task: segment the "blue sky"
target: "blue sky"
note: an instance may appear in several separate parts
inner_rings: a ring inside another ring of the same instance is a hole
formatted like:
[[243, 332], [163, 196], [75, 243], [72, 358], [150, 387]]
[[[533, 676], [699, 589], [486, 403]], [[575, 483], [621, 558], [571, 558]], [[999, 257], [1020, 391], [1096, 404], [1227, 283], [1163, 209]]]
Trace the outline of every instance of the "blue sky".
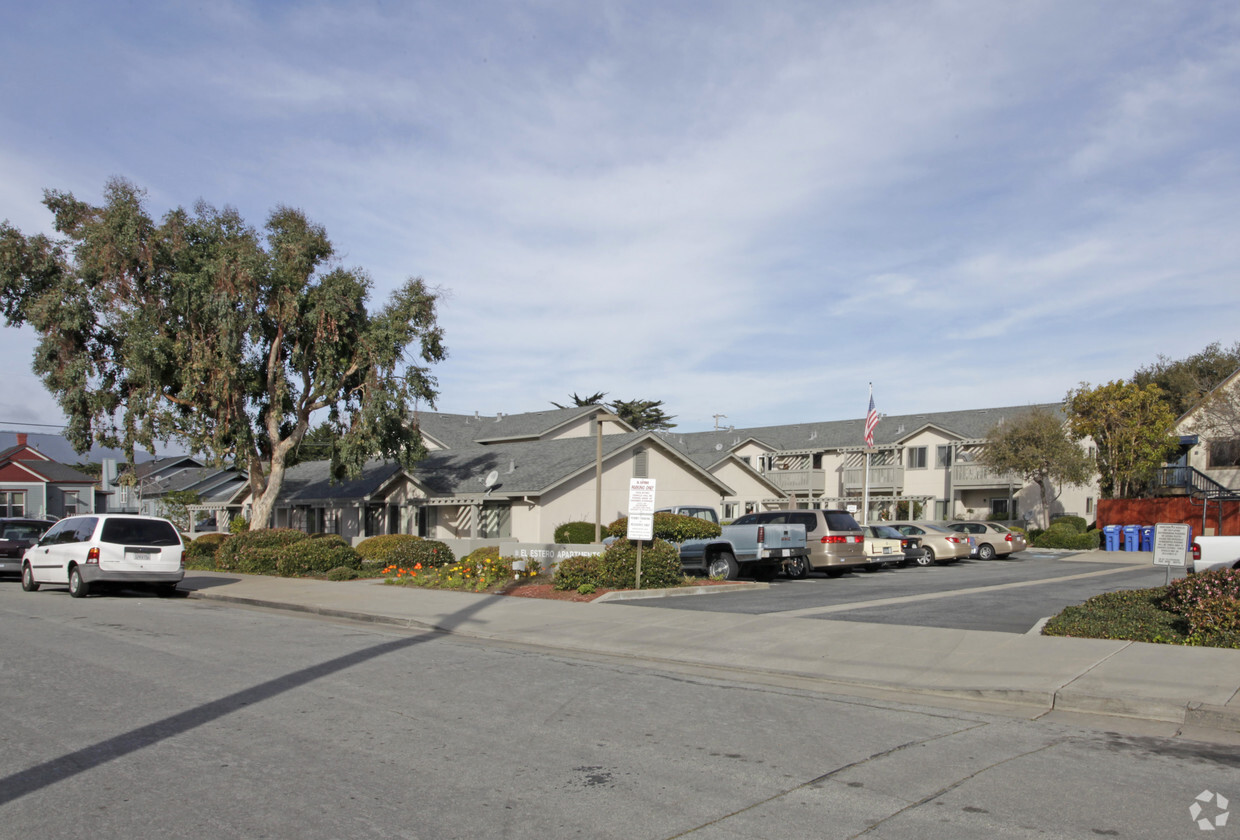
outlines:
[[[6, 3], [0, 35], [0, 215], [27, 233], [51, 230], [41, 191], [52, 187], [97, 202], [107, 178], [120, 175], [145, 188], [154, 215], [199, 201], [236, 207], [257, 227], [277, 204], [297, 206], [328, 229], [344, 264], [367, 269], [379, 298], [414, 274], [447, 291], [439, 312], [450, 355], [438, 368], [441, 411], [488, 414], [540, 410], [575, 393], [661, 400], [684, 432], [711, 428], [716, 413], [738, 427], [862, 417], [871, 381], [879, 411], [895, 414], [1057, 401], [1075, 384], [1123, 378], [1162, 354], [1175, 358], [1237, 339], [1240, 289], [1240, 6], [1232, 2], [742, 2], [594, 2], [48, 3]], [[32, 333], [0, 327], [10, 401], [0, 420], [57, 424], [61, 413], [29, 369]]]

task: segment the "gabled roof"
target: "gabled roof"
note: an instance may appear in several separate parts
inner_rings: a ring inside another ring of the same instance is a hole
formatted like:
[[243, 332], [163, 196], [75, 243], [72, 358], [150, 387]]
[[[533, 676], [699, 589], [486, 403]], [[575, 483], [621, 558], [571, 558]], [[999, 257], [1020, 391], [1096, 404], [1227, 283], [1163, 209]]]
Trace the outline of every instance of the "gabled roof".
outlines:
[[[596, 465], [598, 441], [593, 436], [545, 441], [528, 441], [490, 445], [457, 452], [449, 451], [433, 452], [413, 469], [413, 478], [433, 496], [458, 496], [485, 492], [484, 478], [493, 470], [499, 473], [499, 480], [492, 490], [492, 496], [513, 497], [542, 495], [584, 473], [592, 473]], [[603, 458], [606, 460], [643, 444], [658, 446], [725, 493], [731, 489], [699, 465], [653, 432], [628, 432], [602, 436]]]
[[50, 459], [36, 449], [27, 444], [9, 448], [0, 454], [0, 467], [11, 466], [31, 475], [33, 479], [47, 483], [66, 484], [83, 484], [92, 485], [97, 481], [94, 477], [75, 468]]
[[[810, 452], [864, 447], [864, 419], [858, 419], [712, 431], [679, 435], [672, 433], [668, 437], [679, 440], [689, 452], [711, 451], [720, 444], [723, 450], [733, 450], [751, 441], [780, 452]], [[962, 440], [982, 439], [997, 423], [1025, 415], [1037, 409], [1047, 410], [1062, 415], [1063, 409], [1060, 403], [889, 416], [882, 417], [874, 433], [876, 447], [895, 445], [930, 427]]]
[[358, 478], [333, 481], [330, 472], [330, 461], [326, 460], [302, 462], [291, 467], [286, 471], [279, 498], [279, 504], [309, 504], [319, 502], [364, 501], [372, 497], [396, 476], [404, 474], [403, 470], [397, 462], [374, 459], [365, 464]]
[[[615, 418], [604, 406], [592, 405], [508, 415], [480, 416], [446, 414], [427, 412], [417, 414], [414, 419], [417, 426], [425, 437], [444, 449], [457, 450], [472, 446], [524, 440], [539, 440], [583, 418], [603, 412]], [[617, 423], [628, 426], [616, 418]]]

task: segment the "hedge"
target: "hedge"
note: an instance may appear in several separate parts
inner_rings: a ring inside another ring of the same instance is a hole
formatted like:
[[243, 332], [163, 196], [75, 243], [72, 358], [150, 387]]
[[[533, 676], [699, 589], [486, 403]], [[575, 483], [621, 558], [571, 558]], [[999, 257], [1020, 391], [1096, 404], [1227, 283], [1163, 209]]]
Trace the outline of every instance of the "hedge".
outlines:
[[1073, 523], [1061, 523], [1057, 522], [1045, 531], [1036, 534], [1032, 541], [1033, 546], [1041, 548], [1054, 548], [1078, 550], [1090, 550], [1097, 549], [1101, 543], [1101, 532], [1095, 529], [1084, 533], [1077, 532]]
[[356, 546], [356, 550], [365, 563], [375, 563], [386, 566], [390, 564], [389, 555], [404, 543], [420, 541], [421, 537], [405, 534], [395, 534], [391, 535], [380, 535], [364, 539]]
[[[668, 513], [654, 513], [653, 518], [653, 535], [656, 540], [663, 540], [675, 543], [680, 543], [690, 539], [707, 539], [720, 536], [722, 527], [714, 523], [694, 517]], [[608, 525], [607, 532], [609, 536], [620, 538], [627, 537], [628, 517], [623, 517]]]
[[215, 555], [215, 565], [217, 570], [257, 574], [271, 574], [276, 573], [277, 551], [285, 546], [309, 540], [309, 535], [299, 530], [284, 528], [249, 531], [234, 535], [222, 542]]
[[[595, 542], [595, 533], [596, 527], [595, 523], [581, 521], [565, 522], [555, 528], [553, 539], [556, 544], [591, 544]], [[601, 532], [606, 535], [606, 528]]]
[[[561, 591], [574, 590], [583, 585], [592, 585], [597, 588], [618, 589], [633, 589], [636, 585], [637, 544], [626, 539], [618, 539], [600, 555], [569, 557], [559, 563], [554, 576], [554, 588]], [[663, 540], [656, 540], [642, 548], [642, 588], [673, 588], [685, 580], [677, 546]]]
[[275, 571], [282, 576], [289, 577], [323, 574], [337, 568], [358, 569], [361, 565], [361, 556], [339, 536], [334, 534], [329, 534], [306, 540], [292, 542], [275, 550]]

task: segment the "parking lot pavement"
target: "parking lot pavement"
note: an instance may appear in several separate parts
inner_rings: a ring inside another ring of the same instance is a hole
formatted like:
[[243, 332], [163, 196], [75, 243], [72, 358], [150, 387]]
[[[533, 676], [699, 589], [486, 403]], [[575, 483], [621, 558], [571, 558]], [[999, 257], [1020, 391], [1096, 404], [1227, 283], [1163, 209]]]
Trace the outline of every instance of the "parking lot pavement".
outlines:
[[672, 599], [663, 603], [639, 602], [664, 608], [942, 628], [1026, 634], [1066, 607], [1104, 592], [1155, 587], [1165, 584], [1166, 570], [1134, 555], [1114, 557], [1101, 553], [1075, 554], [1027, 552], [1010, 561], [965, 561], [945, 566], [898, 568], [871, 573], [859, 572], [833, 579], [815, 575], [803, 581], [777, 580], [769, 589], [735, 594], [726, 598]]

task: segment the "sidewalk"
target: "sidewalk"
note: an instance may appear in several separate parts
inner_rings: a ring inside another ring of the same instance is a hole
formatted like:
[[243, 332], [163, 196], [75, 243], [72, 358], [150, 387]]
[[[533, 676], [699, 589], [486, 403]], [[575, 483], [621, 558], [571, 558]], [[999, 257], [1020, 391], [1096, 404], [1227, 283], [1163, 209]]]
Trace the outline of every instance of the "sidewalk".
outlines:
[[[1051, 711], [1118, 716], [1240, 733], [1240, 651], [1087, 639], [1077, 639], [763, 615], [725, 614], [635, 606], [614, 607], [604, 602], [580, 603], [389, 586], [377, 581], [336, 582], [190, 571], [180, 586], [194, 597], [532, 645], [552, 649], [746, 673], [766, 679], [832, 691], [932, 703], [936, 699], [984, 701], [1030, 717]], [[700, 597], [731, 597], [725, 592]]]

